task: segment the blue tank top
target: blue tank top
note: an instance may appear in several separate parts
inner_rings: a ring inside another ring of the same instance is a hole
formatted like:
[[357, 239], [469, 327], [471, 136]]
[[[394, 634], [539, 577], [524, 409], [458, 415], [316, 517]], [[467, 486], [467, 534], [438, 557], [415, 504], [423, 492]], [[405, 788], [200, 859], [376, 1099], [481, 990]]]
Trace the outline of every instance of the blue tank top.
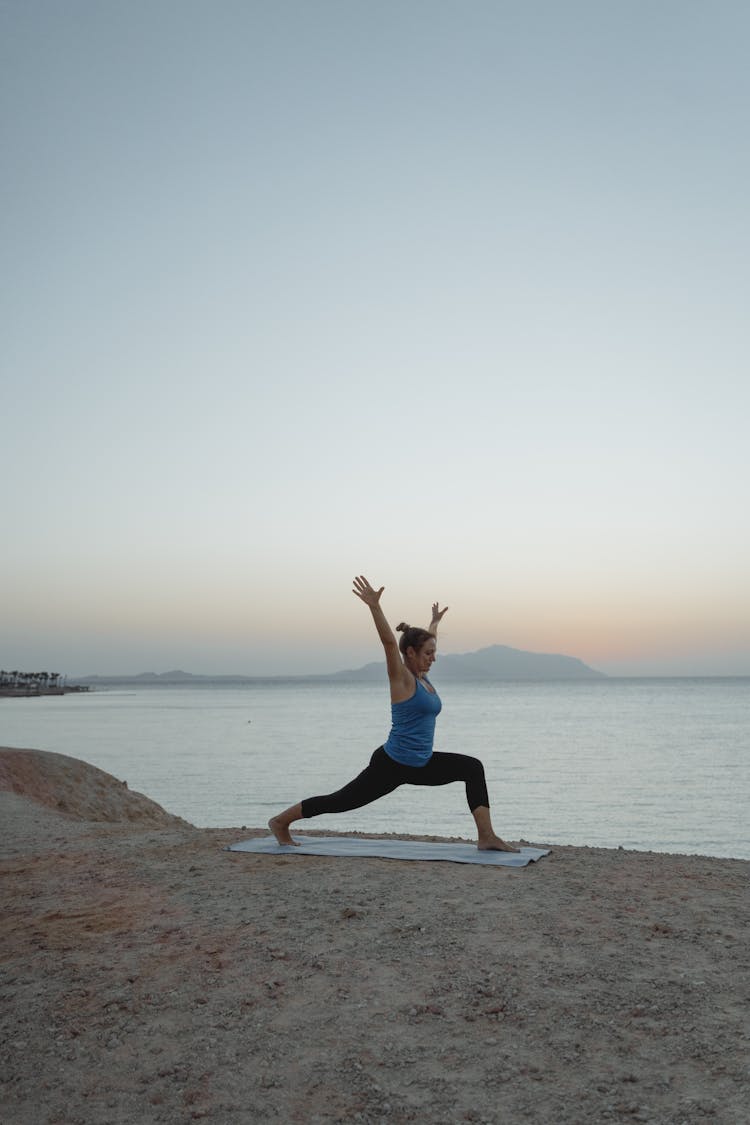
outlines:
[[426, 764], [432, 755], [436, 717], [440, 713], [442, 705], [437, 693], [429, 691], [420, 680], [416, 680], [415, 694], [407, 700], [391, 704], [392, 718], [392, 728], [384, 747], [387, 754], [393, 759], [401, 764], [418, 767]]

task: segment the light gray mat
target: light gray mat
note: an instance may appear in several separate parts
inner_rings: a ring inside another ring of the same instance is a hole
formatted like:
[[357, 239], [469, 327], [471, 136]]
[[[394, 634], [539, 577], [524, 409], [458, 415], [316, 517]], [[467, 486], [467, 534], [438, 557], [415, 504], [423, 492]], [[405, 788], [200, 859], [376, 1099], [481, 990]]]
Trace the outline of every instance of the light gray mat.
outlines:
[[390, 838], [373, 839], [338, 837], [307, 837], [294, 835], [300, 846], [279, 845], [273, 836], [252, 839], [230, 845], [226, 850], [274, 855], [316, 855], [346, 857], [374, 857], [404, 860], [430, 860], [512, 867], [522, 867], [549, 854], [550, 850], [523, 846], [518, 853], [479, 850], [474, 844], [455, 842], [431, 842]]

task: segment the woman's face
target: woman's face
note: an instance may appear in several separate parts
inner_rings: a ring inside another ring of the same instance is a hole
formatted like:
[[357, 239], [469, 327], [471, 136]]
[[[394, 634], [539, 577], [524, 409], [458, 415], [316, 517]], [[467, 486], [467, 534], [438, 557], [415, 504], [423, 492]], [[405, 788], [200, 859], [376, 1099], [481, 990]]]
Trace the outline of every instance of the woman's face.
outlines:
[[412, 657], [412, 668], [417, 674], [422, 675], [428, 673], [436, 658], [436, 640], [430, 637], [418, 650], [410, 647], [407, 651]]

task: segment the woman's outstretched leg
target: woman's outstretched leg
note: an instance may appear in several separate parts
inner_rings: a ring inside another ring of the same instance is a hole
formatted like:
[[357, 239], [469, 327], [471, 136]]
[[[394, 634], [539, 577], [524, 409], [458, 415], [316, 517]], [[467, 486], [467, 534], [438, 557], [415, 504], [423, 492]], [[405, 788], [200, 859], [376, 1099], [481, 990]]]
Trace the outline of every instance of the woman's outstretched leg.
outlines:
[[507, 852], [516, 852], [520, 850], [508, 844], [495, 834], [491, 821], [489, 807], [479, 806], [471, 810], [476, 824], [478, 832], [478, 841], [477, 845], [479, 850], [495, 850]]
[[304, 799], [269, 820], [268, 826], [280, 845], [296, 845], [289, 831], [290, 824], [299, 819], [312, 817], [325, 813], [338, 813], [362, 807], [391, 792], [404, 782], [405, 768], [388, 757], [383, 748], [379, 747], [372, 755], [369, 765], [355, 778], [341, 789], [333, 793]]

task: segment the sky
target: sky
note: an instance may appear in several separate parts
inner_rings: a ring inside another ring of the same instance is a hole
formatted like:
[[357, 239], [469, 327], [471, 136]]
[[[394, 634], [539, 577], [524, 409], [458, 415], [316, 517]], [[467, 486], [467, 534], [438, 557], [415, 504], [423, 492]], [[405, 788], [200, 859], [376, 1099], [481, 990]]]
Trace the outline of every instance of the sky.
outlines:
[[369, 612], [350, 592], [355, 573], [385, 587], [382, 603], [389, 620], [428, 623], [433, 601], [451, 607], [441, 626], [441, 649], [464, 653], [492, 644], [574, 656], [611, 675], [750, 675], [749, 213], [750, 7], [741, 0], [530, 0], [522, 5], [501, 0], [126, 0], [0, 0], [1, 270], [0, 468], [2, 472], [0, 666], [77, 675], [183, 670], [206, 674], [297, 674], [357, 667], [381, 655]]

